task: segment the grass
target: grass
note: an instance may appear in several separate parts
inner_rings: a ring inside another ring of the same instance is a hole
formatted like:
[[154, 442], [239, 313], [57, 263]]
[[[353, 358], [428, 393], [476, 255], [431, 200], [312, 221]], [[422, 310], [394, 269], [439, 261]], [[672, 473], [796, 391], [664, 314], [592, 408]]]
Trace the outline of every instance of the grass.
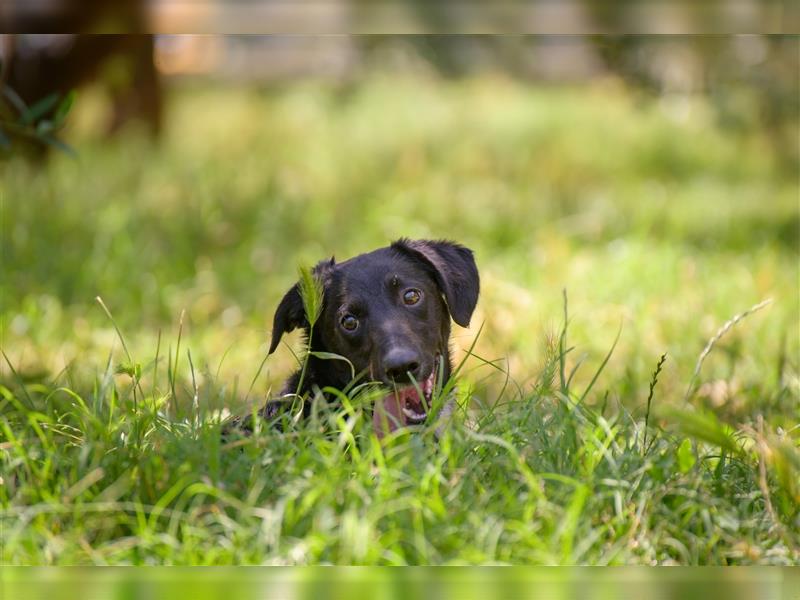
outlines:
[[[0, 181], [3, 277], [0, 285], [3, 361], [0, 365], [0, 434], [3, 564], [556, 564], [797, 564], [800, 560], [800, 373], [797, 180], [771, 151], [766, 133], [725, 131], [702, 98], [648, 99], [606, 80], [583, 88], [534, 88], [489, 75], [458, 82], [372, 76], [347, 89], [308, 81], [272, 91], [185, 85], [175, 91], [165, 140], [155, 149], [133, 131], [110, 143], [92, 137], [97, 98], [79, 97], [70, 140], [81, 158], [56, 157], [42, 172], [17, 162], [5, 164]], [[297, 266], [334, 254], [343, 259], [401, 236], [454, 238], [476, 250], [483, 290], [471, 330], [454, 331], [454, 354], [462, 364], [457, 394], [461, 409], [437, 443], [432, 427], [378, 444], [366, 413], [371, 398], [349, 394], [337, 407], [318, 402], [312, 420], [285, 424], [284, 434], [262, 427], [250, 438], [220, 439], [220, 422], [228, 411], [245, 415], [260, 405], [297, 363], [286, 346], [266, 361], [268, 322], [282, 295], [297, 278]]]

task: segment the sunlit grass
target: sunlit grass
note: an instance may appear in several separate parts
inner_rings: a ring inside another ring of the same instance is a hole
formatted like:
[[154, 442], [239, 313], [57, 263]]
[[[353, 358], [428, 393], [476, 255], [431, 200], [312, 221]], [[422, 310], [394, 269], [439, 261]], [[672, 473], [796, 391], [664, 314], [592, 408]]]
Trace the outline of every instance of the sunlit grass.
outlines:
[[[673, 101], [645, 99], [609, 82], [578, 89], [537, 89], [489, 76], [460, 82], [374, 77], [347, 90], [311, 83], [264, 91], [184, 86], [176, 92], [163, 145], [153, 148], [133, 131], [112, 142], [97, 141], [89, 131], [94, 99], [78, 99], [73, 133], [79, 161], [57, 156], [43, 172], [15, 162], [4, 165], [0, 181], [2, 361], [0, 365], [3, 532], [3, 562], [19, 564], [444, 563], [797, 563], [798, 555], [800, 356], [797, 180], [783, 169], [761, 133], [736, 134], [720, 129], [703, 98]], [[263, 403], [297, 363], [285, 347], [264, 363], [272, 311], [303, 265], [334, 254], [343, 259], [402, 237], [449, 237], [475, 249], [483, 289], [471, 330], [454, 330], [454, 357], [466, 360], [458, 390], [463, 411], [437, 444], [431, 431], [377, 444], [360, 398], [289, 427], [283, 435], [262, 427], [253, 438], [220, 441], [222, 411], [244, 414]], [[725, 322], [767, 298], [773, 301], [721, 335], [693, 381], [700, 353]], [[564, 289], [569, 297], [569, 334], [564, 341]], [[465, 354], [482, 324], [472, 357]], [[657, 384], [652, 374], [666, 352]]]
[[3, 386], [3, 503], [4, 561], [16, 564], [407, 564], [452, 563], [615, 564], [633, 563], [714, 564], [761, 562], [783, 564], [797, 562], [797, 445], [764, 427], [733, 429], [708, 412], [658, 410], [670, 425], [654, 428], [646, 440], [644, 422], [619, 405], [594, 411], [581, 402], [587, 390], [571, 388], [566, 332], [535, 384], [523, 392], [508, 388], [495, 398], [464, 383], [457, 395], [460, 408], [437, 440], [434, 421], [424, 431], [392, 433], [382, 445], [372, 431], [368, 394], [356, 395], [334, 407], [317, 398], [312, 418], [297, 423], [285, 414], [281, 433], [256, 421], [253, 436], [221, 435], [222, 413], [205, 408], [218, 402], [218, 381], [186, 391], [194, 400], [176, 406], [170, 387], [171, 373], [163, 372], [137, 399], [136, 369], [125, 375], [132, 384], [115, 383], [113, 364], [86, 390], [36, 385], [19, 397]]

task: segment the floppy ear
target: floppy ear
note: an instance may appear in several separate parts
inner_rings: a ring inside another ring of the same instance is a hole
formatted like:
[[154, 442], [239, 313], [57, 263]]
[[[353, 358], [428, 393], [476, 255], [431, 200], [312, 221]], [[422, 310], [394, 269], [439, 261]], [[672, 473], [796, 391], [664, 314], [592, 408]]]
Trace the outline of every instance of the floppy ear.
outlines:
[[471, 316], [477, 303], [479, 292], [479, 275], [472, 251], [464, 246], [448, 241], [410, 240], [403, 238], [393, 243], [391, 247], [422, 262], [432, 269], [435, 279], [443, 294], [452, 318], [460, 326], [468, 328]]
[[[277, 348], [284, 333], [288, 333], [299, 327], [306, 327], [308, 323], [300, 291], [299, 285], [295, 284], [287, 292], [279, 304], [274, 315], [271, 341], [268, 354], [272, 354]], [[324, 288], [328, 285], [328, 272], [335, 264], [335, 260], [332, 256], [329, 260], [323, 260], [312, 269], [312, 274], [322, 282]]]
[[284, 296], [274, 314], [272, 334], [270, 347], [268, 353], [271, 354], [275, 351], [284, 333], [292, 332], [295, 328], [305, 326], [306, 320], [302, 299], [299, 292], [299, 287], [295, 283]]

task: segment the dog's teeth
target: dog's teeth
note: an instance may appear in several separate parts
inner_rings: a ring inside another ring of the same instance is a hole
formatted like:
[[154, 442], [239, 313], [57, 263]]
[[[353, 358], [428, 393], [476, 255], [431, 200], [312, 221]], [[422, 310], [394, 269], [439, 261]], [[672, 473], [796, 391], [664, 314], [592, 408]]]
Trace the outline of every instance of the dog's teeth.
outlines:
[[415, 423], [419, 423], [423, 421], [427, 417], [426, 413], [418, 413], [408, 408], [403, 407], [403, 411], [404, 415], [411, 421]]

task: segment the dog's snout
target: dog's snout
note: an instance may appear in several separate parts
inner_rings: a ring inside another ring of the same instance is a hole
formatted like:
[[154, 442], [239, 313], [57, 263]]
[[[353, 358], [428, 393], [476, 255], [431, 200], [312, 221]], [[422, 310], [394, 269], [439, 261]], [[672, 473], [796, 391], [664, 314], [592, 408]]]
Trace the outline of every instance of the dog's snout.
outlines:
[[409, 381], [409, 375], [417, 379], [419, 375], [420, 362], [417, 353], [409, 349], [401, 348], [393, 348], [385, 356], [383, 360], [384, 371], [388, 379], [397, 382]]

